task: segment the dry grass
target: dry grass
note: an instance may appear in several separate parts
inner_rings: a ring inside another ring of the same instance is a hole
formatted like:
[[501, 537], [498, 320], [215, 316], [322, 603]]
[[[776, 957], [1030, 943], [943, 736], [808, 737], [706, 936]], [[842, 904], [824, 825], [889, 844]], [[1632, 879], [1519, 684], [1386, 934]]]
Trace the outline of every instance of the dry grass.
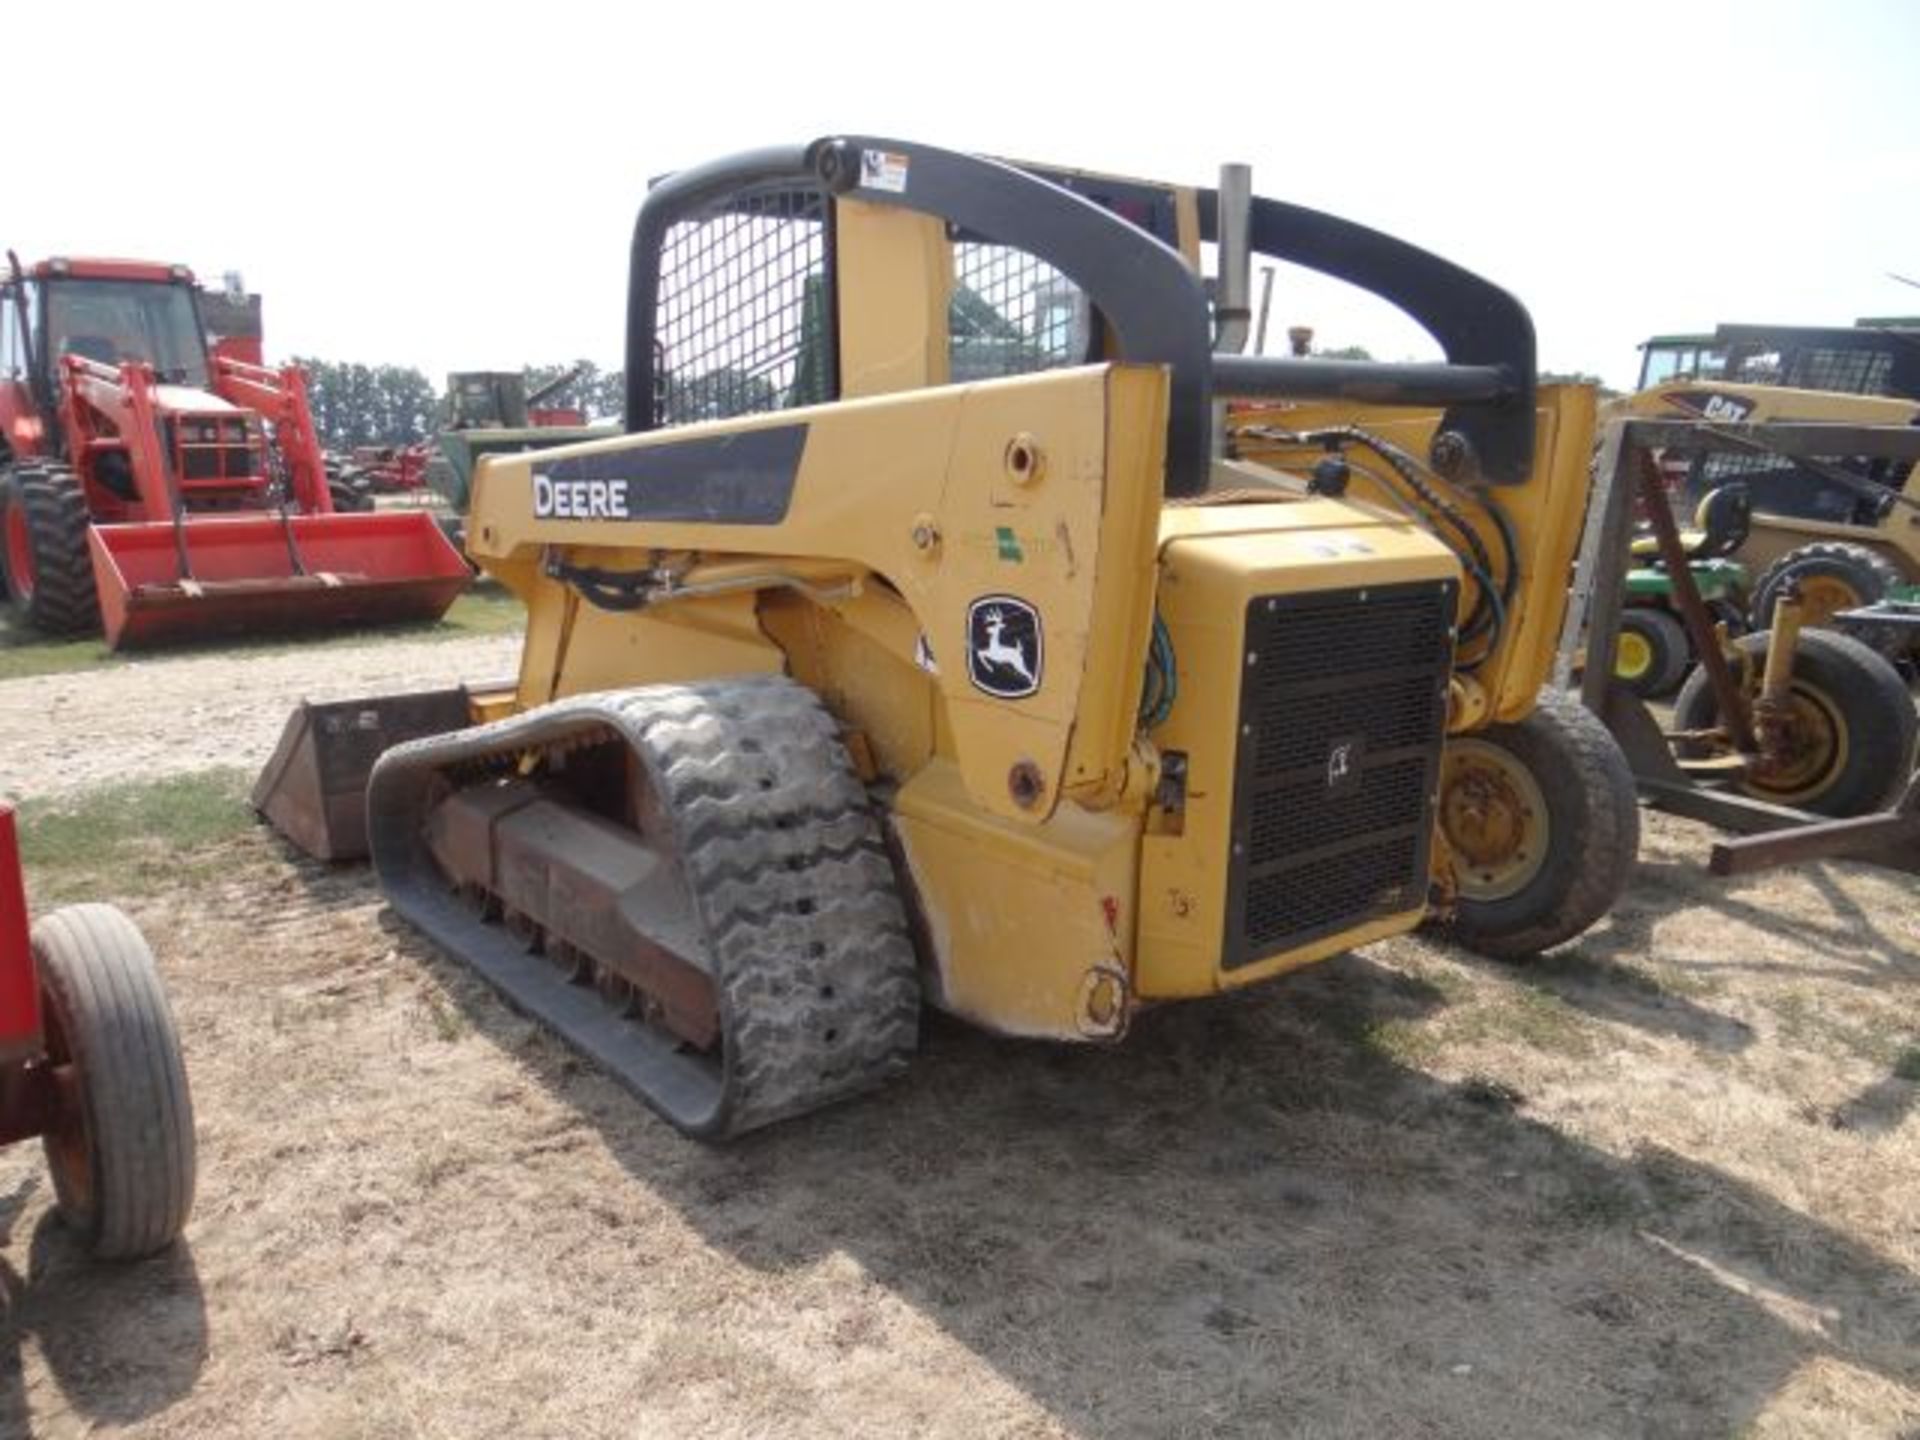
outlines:
[[[188, 1045], [203, 1147], [202, 1198], [185, 1247], [122, 1272], [87, 1268], [49, 1217], [37, 1155], [0, 1155], [0, 1208], [13, 1222], [0, 1273], [13, 1338], [0, 1365], [0, 1433], [327, 1436], [849, 1435], [1896, 1436], [1920, 1426], [1920, 885], [1852, 864], [1819, 865], [1729, 885], [1698, 870], [1704, 832], [1656, 818], [1632, 895], [1610, 925], [1549, 963], [1513, 970], [1409, 938], [1246, 995], [1151, 1014], [1112, 1051], [1011, 1044], [936, 1021], [911, 1077], [889, 1092], [713, 1152], [687, 1143], [391, 920], [364, 873], [303, 863], [251, 828], [189, 836], [181, 885], [135, 892], [130, 905], [161, 951]], [[69, 851], [33, 868], [37, 893], [82, 884], [88, 862]]]

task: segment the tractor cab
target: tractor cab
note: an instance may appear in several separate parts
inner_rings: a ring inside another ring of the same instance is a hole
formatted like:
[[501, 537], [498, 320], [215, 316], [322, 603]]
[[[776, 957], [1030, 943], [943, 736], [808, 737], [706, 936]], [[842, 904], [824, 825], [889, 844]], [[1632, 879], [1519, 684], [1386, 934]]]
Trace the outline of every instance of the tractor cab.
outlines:
[[92, 262], [50, 262], [61, 267], [41, 281], [47, 343], [41, 370], [68, 354], [114, 366], [135, 361], [148, 364], [163, 383], [205, 388], [211, 375], [190, 274], [184, 268]]
[[[1643, 343], [1639, 391], [1671, 382], [1718, 382], [1920, 400], [1920, 329], [1903, 320], [1864, 320], [1850, 327], [1720, 324], [1713, 333], [1656, 336]], [[1707, 416], [1736, 420], [1742, 416]]]
[[[160, 450], [179, 506], [220, 511], [255, 504], [271, 478], [268, 438], [259, 419], [215, 392], [212, 363], [192, 273], [184, 266], [125, 260], [55, 258], [17, 271], [0, 284], [7, 315], [0, 352], [0, 380], [14, 390], [0, 398], [0, 418], [39, 419], [46, 442], [14, 448], [66, 460], [82, 478], [95, 516], [112, 521], [150, 519], [171, 513], [140, 494], [136, 434], [119, 420], [132, 415], [106, 399], [130, 387], [140, 392], [160, 430]], [[128, 380], [127, 367], [138, 367], [139, 380]]]
[[72, 356], [112, 370], [130, 362], [145, 364], [160, 384], [204, 391], [212, 381], [209, 354], [195, 299], [193, 276], [185, 267], [125, 260], [54, 258], [0, 276], [0, 418], [11, 450], [34, 454], [44, 433], [55, 451], [62, 449], [58, 426], [44, 427], [59, 406], [62, 358]]
[[1642, 360], [1637, 390], [1643, 390], [1671, 381], [1701, 381], [1719, 378], [1725, 372], [1726, 352], [1713, 335], [1684, 334], [1655, 336], [1641, 344]]

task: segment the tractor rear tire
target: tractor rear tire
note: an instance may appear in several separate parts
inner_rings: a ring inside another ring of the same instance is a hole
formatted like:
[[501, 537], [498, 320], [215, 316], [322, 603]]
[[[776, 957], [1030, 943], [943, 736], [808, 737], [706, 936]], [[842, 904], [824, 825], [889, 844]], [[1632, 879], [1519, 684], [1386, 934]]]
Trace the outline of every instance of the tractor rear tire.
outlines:
[[329, 497], [335, 511], [339, 513], [366, 513], [374, 511], [378, 505], [370, 484], [361, 473], [354, 471], [337, 472], [330, 469], [327, 475]]
[[196, 1161], [192, 1107], [177, 1034], [151, 951], [133, 922], [111, 905], [79, 904], [56, 911], [34, 924], [32, 943], [40, 979], [49, 1054], [56, 1064], [71, 1064], [76, 1080], [66, 1113], [44, 1141], [59, 1215], [96, 1257], [130, 1260], [154, 1253], [173, 1243], [186, 1223], [194, 1194]]
[[1633, 605], [1621, 612], [1619, 645], [1615, 657], [1615, 677], [1641, 698], [1661, 698], [1678, 689], [1692, 661], [1692, 648], [1685, 627], [1678, 618], [1666, 610], [1648, 605]]
[[1608, 912], [1622, 893], [1637, 857], [1640, 827], [1635, 781], [1625, 756], [1601, 721], [1568, 693], [1549, 689], [1532, 712], [1518, 722], [1493, 726], [1450, 741], [1443, 767], [1440, 820], [1454, 863], [1458, 891], [1455, 908], [1441, 932], [1471, 950], [1499, 959], [1526, 959], [1581, 934]]
[[30, 628], [50, 636], [78, 636], [100, 631], [100, 616], [88, 539], [91, 520], [81, 483], [71, 470], [57, 464], [34, 462], [14, 466], [3, 505], [8, 590], [15, 616]]
[[[1905, 683], [1890, 661], [1861, 642], [1827, 630], [1802, 630], [1797, 638], [1791, 694], [1808, 751], [1805, 760], [1778, 774], [1754, 772], [1741, 781], [1742, 791], [1751, 797], [1837, 818], [1866, 814], [1890, 804], [1911, 776], [1920, 721]], [[1705, 731], [1718, 723], [1718, 705], [1704, 671], [1696, 671], [1682, 688], [1674, 706], [1674, 728], [1679, 731]], [[1761, 631], [1734, 642], [1749, 681], [1763, 673], [1770, 635]]]
[[[1765, 569], [1755, 583], [1750, 618], [1755, 632], [1772, 628], [1773, 611], [1791, 580], [1803, 590], [1803, 624], [1830, 628], [1838, 611], [1874, 604], [1908, 581], [1898, 567], [1883, 554], [1867, 546], [1848, 542], [1815, 542], [1793, 549]], [[1897, 639], [1903, 632], [1892, 630]]]
[[14, 465], [0, 463], [0, 587], [10, 599], [12, 593], [11, 584], [7, 577], [7, 517], [12, 505], [14, 493]]

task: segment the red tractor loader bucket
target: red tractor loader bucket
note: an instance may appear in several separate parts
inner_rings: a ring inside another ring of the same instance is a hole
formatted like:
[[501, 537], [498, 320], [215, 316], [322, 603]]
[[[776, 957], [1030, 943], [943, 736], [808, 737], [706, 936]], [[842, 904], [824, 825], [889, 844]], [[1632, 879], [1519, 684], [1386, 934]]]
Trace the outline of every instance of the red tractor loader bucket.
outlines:
[[[103, 625], [109, 648], [137, 648], [206, 637], [327, 630], [437, 620], [470, 582], [471, 573], [464, 559], [425, 510], [281, 516], [257, 512], [242, 516], [194, 516], [180, 525], [149, 523], [95, 526], [88, 534]], [[190, 578], [183, 578], [179, 547], [184, 542]]]

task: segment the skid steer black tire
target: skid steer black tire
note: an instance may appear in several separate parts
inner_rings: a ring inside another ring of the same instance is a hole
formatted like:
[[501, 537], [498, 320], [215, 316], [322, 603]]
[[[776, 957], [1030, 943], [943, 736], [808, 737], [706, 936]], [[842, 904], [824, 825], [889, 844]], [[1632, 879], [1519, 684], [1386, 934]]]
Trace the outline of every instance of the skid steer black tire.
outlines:
[[[811, 692], [782, 676], [753, 676], [570, 697], [501, 722], [396, 746], [376, 764], [368, 789], [369, 838], [376, 871], [395, 908], [520, 1005], [590, 1055], [683, 1132], [704, 1140], [723, 1140], [872, 1088], [901, 1073], [917, 1043], [920, 999], [917, 960], [878, 818], [839, 738], [837, 724]], [[720, 1023], [718, 1062], [687, 1053], [662, 1030], [610, 1016], [594, 997], [454, 899], [421, 840], [427, 810], [445, 790], [446, 778], [612, 730], [645, 774], [702, 931]]]
[[[1802, 630], [1797, 638], [1792, 686], [1796, 698], [1808, 698], [1835, 729], [1831, 761], [1822, 772], [1788, 786], [1772, 783], [1764, 774], [1749, 775], [1740, 786], [1751, 797], [1839, 819], [1869, 813], [1890, 804], [1912, 774], [1919, 721], [1905, 683], [1890, 661], [1860, 642], [1829, 630]], [[1704, 671], [1696, 671], [1682, 688], [1674, 703], [1674, 728], [1679, 731], [1703, 731], [1716, 725], [1719, 708]], [[1750, 678], [1762, 674], [1770, 635], [1761, 631], [1734, 642], [1743, 660], [1741, 671]]]
[[[1836, 603], [1816, 607], [1806, 616], [1806, 624], [1825, 626], [1832, 623], [1832, 614], [1840, 610], [1875, 604], [1907, 581], [1899, 568], [1883, 554], [1868, 546], [1846, 542], [1817, 542], [1798, 547], [1779, 558], [1762, 572], [1754, 586], [1749, 618], [1754, 631], [1765, 631], [1772, 627], [1773, 611], [1790, 582], [1816, 585], [1822, 598], [1831, 595]], [[1883, 627], [1885, 644], [1904, 650], [1906, 633], [1897, 627]], [[1876, 634], [1873, 648], [1882, 649], [1881, 636]]]
[[150, 949], [136, 927], [117, 908], [83, 903], [55, 911], [33, 925], [33, 942], [52, 1058], [72, 1064], [77, 1076], [76, 1106], [44, 1141], [60, 1216], [97, 1258], [130, 1259], [152, 1254], [175, 1241], [187, 1221], [195, 1188], [196, 1162], [192, 1106], [176, 1031]]
[[[1545, 690], [1536, 709], [1518, 723], [1494, 725], [1449, 743], [1488, 747], [1529, 776], [1547, 810], [1545, 848], [1509, 893], [1477, 894], [1460, 846], [1454, 848], [1461, 889], [1451, 918], [1441, 927], [1444, 934], [1468, 948], [1497, 959], [1523, 960], [1583, 933], [1610, 910], [1624, 888], [1637, 857], [1640, 827], [1636, 789], [1629, 764], [1607, 728], [1570, 693]], [[1449, 811], [1443, 791], [1443, 827]]]
[[1626, 648], [1616, 650], [1616, 677], [1642, 698], [1660, 698], [1672, 693], [1681, 683], [1692, 660], [1692, 649], [1685, 627], [1675, 615], [1654, 606], [1637, 605], [1624, 608], [1621, 613], [1621, 641], [1633, 634], [1644, 648], [1644, 664], [1631, 665]]
[[[81, 483], [71, 470], [56, 464], [32, 462], [15, 465], [9, 483], [10, 494], [4, 503], [6, 525], [23, 527], [19, 534], [27, 549], [32, 573], [17, 575], [9, 564], [8, 589], [14, 615], [27, 626], [48, 636], [74, 636], [98, 632], [100, 616], [88, 539], [91, 522]], [[7, 549], [11, 551], [16, 532], [9, 528]]]

